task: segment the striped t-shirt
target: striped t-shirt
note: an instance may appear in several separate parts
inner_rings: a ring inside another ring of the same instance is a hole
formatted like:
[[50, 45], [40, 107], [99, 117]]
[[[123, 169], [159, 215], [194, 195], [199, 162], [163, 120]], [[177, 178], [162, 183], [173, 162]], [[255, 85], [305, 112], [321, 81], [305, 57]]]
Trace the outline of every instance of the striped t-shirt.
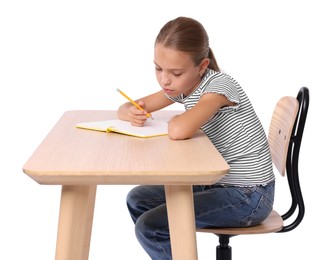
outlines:
[[262, 126], [246, 94], [239, 84], [231, 77], [223, 72], [218, 72], [208, 69], [201, 82], [197, 88], [187, 97], [180, 95], [176, 97], [166, 96], [173, 101], [184, 104], [186, 110], [191, 109], [198, 101], [203, 94], [208, 93], [217, 93], [225, 96], [237, 105], [222, 108], [218, 110], [216, 114], [204, 124], [201, 128], [224, 158], [230, 167], [229, 173], [222, 178], [217, 184], [239, 186], [245, 186], [264, 185], [275, 179], [274, 176], [270, 151], [266, 135]]

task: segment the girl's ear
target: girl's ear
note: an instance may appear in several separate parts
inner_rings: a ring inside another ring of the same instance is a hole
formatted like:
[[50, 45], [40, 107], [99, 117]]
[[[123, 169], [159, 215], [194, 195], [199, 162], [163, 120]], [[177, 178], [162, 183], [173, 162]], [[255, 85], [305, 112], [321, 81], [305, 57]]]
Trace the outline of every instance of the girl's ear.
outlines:
[[199, 75], [202, 77], [208, 66], [209, 66], [210, 60], [209, 58], [204, 58], [201, 62], [199, 66]]

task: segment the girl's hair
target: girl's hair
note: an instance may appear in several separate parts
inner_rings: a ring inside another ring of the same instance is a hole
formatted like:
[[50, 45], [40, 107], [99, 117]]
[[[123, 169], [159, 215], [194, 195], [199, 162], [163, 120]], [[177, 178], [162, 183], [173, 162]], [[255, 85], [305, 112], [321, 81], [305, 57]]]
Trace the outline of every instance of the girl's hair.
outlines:
[[166, 23], [161, 29], [159, 33], [156, 38], [155, 44], [159, 43], [164, 45], [165, 47], [174, 49], [175, 50], [189, 53], [191, 58], [196, 66], [199, 65], [204, 58], [209, 58], [210, 62], [208, 68], [212, 69], [216, 71], [220, 71], [219, 66], [218, 66], [214, 55], [209, 45], [209, 39], [206, 31], [202, 24], [195, 20], [191, 18], [183, 17], [179, 17]]

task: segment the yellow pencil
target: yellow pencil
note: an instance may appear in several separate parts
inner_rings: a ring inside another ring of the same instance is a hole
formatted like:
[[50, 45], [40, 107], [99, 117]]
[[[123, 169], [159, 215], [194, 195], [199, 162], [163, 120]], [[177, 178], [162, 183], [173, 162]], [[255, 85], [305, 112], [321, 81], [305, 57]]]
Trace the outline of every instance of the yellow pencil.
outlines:
[[[141, 110], [144, 111], [144, 109], [133, 100], [127, 95], [124, 92], [117, 88], [116, 90], [123, 96], [128, 100], [136, 107]], [[152, 115], [150, 113], [146, 113], [146, 116], [149, 118], [153, 119]]]

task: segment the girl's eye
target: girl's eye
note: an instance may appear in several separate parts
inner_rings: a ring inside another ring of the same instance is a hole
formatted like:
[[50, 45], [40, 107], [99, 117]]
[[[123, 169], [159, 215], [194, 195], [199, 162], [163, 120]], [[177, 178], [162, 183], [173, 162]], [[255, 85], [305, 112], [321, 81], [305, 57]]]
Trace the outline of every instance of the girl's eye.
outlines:
[[178, 77], [182, 75], [182, 73], [173, 73], [174, 76]]

